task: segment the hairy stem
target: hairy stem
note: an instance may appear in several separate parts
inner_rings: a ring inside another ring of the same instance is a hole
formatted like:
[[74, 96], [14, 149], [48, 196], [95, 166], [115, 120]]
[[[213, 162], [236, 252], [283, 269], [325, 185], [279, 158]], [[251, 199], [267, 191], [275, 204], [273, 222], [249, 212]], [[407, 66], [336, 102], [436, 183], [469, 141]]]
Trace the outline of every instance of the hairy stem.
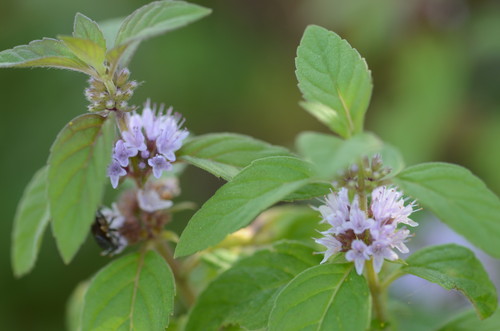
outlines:
[[173, 258], [173, 253], [171, 247], [163, 240], [157, 240], [155, 245], [157, 250], [162, 256], [170, 266], [175, 278], [177, 286], [181, 299], [185, 305], [188, 310], [195, 303], [196, 297], [194, 293], [189, 285], [187, 280], [185, 276], [181, 271], [181, 267], [178, 261]]

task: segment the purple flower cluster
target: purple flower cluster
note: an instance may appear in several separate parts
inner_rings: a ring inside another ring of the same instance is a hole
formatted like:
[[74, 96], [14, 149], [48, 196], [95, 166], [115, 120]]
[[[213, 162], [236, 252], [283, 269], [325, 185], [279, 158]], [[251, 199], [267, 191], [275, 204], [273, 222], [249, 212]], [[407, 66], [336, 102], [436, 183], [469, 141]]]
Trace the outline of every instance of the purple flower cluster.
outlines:
[[397, 225], [404, 224], [413, 227], [419, 225], [408, 217], [414, 212], [415, 202], [406, 204], [401, 192], [392, 187], [380, 186], [372, 191], [370, 204], [366, 212], [360, 208], [358, 195], [355, 195], [351, 203], [346, 187], [337, 192], [329, 194], [325, 199], [325, 204], [316, 208], [322, 215], [322, 223], [327, 223], [332, 227], [320, 233], [324, 236], [314, 241], [326, 247], [322, 263], [327, 261], [332, 255], [341, 252], [346, 252], [345, 258], [349, 261], [353, 261], [358, 274], [362, 274], [365, 261], [373, 259], [373, 266], [377, 274], [381, 269], [384, 259], [392, 261], [398, 259], [398, 255], [393, 251], [394, 247], [402, 253], [408, 253], [408, 247], [404, 244], [410, 234], [409, 229]]
[[[187, 137], [189, 133], [186, 129], [180, 129], [184, 122], [180, 114], [172, 114], [172, 108], [168, 109], [166, 115], [161, 108], [157, 113], [155, 108], [151, 108], [148, 100], [141, 116], [135, 112], [127, 113], [127, 129], [121, 132], [121, 138], [116, 143], [113, 150], [113, 159], [108, 168], [108, 172], [113, 188], [117, 188], [120, 177], [125, 176], [130, 173], [145, 172], [152, 170], [153, 174], [156, 178], [160, 178], [163, 172], [172, 169], [172, 164], [176, 159], [175, 152], [181, 148], [183, 140]], [[134, 162], [130, 161], [134, 158]]]

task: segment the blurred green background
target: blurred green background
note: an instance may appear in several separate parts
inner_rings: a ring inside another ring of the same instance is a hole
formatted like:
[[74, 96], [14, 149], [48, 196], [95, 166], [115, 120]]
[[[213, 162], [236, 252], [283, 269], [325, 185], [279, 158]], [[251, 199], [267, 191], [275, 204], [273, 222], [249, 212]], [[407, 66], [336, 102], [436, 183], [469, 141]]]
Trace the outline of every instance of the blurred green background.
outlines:
[[[132, 100], [139, 105], [148, 97], [154, 102], [170, 104], [185, 116], [187, 127], [196, 134], [221, 131], [240, 132], [277, 144], [292, 147], [295, 135], [304, 130], [328, 131], [297, 106], [300, 97], [294, 73], [295, 51], [305, 26], [314, 23], [333, 30], [349, 41], [366, 59], [373, 73], [375, 87], [372, 103], [367, 116], [366, 127], [402, 150], [408, 164], [433, 160], [453, 162], [466, 166], [482, 178], [496, 193], [500, 193], [500, 151], [500, 1], [428, 0], [219, 0], [197, 2], [215, 10], [212, 15], [190, 26], [144, 43], [130, 65], [133, 78], [144, 82]], [[10, 266], [10, 236], [16, 204], [33, 173], [45, 163], [49, 148], [57, 133], [71, 118], [85, 111], [86, 103], [82, 92], [86, 85], [86, 77], [80, 73], [43, 69], [1, 69], [0, 74], [0, 145], [2, 151], [0, 197], [3, 216], [0, 229], [0, 330], [64, 330], [65, 301], [78, 282], [87, 278], [110, 259], [100, 256], [95, 243], [89, 240], [71, 264], [65, 267], [59, 257], [49, 231], [44, 239], [41, 256], [33, 272], [18, 281], [13, 278]], [[53, 0], [0, 0], [0, 49], [7, 49], [39, 38], [71, 33], [74, 13], [81, 12], [97, 21], [126, 15], [150, 1], [140, 0], [95, 0], [75, 1]], [[202, 203], [222, 182], [194, 169], [189, 169], [182, 179], [183, 199]], [[191, 216], [187, 212], [176, 220], [181, 224]]]

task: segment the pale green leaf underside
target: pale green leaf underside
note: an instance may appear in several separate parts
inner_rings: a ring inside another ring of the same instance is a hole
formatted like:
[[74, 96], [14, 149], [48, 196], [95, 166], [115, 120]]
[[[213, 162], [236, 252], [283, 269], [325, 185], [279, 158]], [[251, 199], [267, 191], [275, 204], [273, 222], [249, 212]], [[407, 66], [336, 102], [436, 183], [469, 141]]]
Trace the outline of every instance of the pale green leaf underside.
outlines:
[[116, 37], [124, 19], [125, 18], [115, 18], [98, 23], [105, 37], [107, 49], [110, 50], [106, 55], [107, 61], [112, 64], [114, 69], [118, 67], [127, 67], [131, 59], [139, 45], [140, 41], [136, 41], [116, 48], [114, 48]]
[[106, 49], [91, 40], [67, 36], [59, 36], [58, 38], [79, 58], [84, 62], [95, 69], [100, 75], [105, 73], [104, 61], [106, 56]]
[[14, 274], [19, 277], [29, 272], [35, 264], [41, 243], [43, 235], [50, 218], [48, 202], [46, 194], [47, 172], [47, 167], [44, 167], [37, 171], [26, 188], [19, 203], [14, 221], [12, 240], [12, 263]]
[[500, 311], [497, 310], [494, 314], [487, 319], [482, 321], [478, 319], [477, 314], [472, 310], [464, 312], [438, 329], [438, 331], [496, 331], [500, 330]]
[[427, 209], [431, 210], [440, 220], [444, 222], [475, 245], [494, 257], [500, 258], [500, 208], [500, 200], [494, 193], [490, 191], [482, 181], [468, 170], [457, 165], [442, 163], [426, 163], [410, 167], [401, 172], [394, 180], [403, 190], [407, 194], [417, 199], [418, 203]]
[[48, 195], [52, 220], [52, 228], [58, 248], [66, 264], [72, 259], [87, 236], [91, 225], [95, 217], [95, 211], [101, 202], [106, 178], [106, 170], [111, 159], [111, 153], [114, 137], [114, 121], [111, 117], [109, 120], [97, 114], [84, 114], [69, 122], [58, 135], [52, 147], [48, 162], [49, 167], [48, 176]]
[[370, 322], [371, 307], [369, 290], [365, 278], [356, 274], [352, 263], [347, 264], [325, 264], [316, 266], [306, 270], [294, 278], [279, 294], [270, 315], [268, 331], [275, 331], [285, 330], [290, 331], [301, 330], [320, 331], [341, 330], [352, 331], [366, 331]]
[[496, 289], [490, 280], [487, 273], [481, 263], [475, 256], [473, 252], [464, 247], [453, 244], [434, 246], [417, 251], [406, 260], [407, 264], [402, 267], [402, 271], [425, 279], [431, 282], [436, 283], [449, 290], [452, 289], [458, 290], [464, 294], [472, 303], [476, 309], [478, 315], [482, 320], [494, 313], [498, 304]]
[[119, 17], [121, 18], [117, 18], [109, 19], [99, 22], [99, 27], [102, 32], [105, 39], [106, 44], [106, 48], [110, 50], [113, 49], [116, 38], [116, 37], [124, 19], [123, 17]]
[[86, 64], [76, 56], [65, 46], [63, 42], [53, 39], [45, 38], [42, 40], [33, 41], [27, 45], [18, 46], [11, 49], [0, 52], [0, 68], [5, 67], [52, 67], [73, 70], [91, 74], [91, 72]]
[[305, 99], [304, 108], [335, 132], [345, 138], [352, 134], [361, 132], [363, 128], [364, 117], [369, 103], [372, 91], [372, 83], [371, 74], [364, 59], [344, 40], [334, 33], [318, 26], [311, 25], [307, 27], [297, 51], [296, 66], [296, 73], [300, 89]]
[[211, 283], [199, 297], [191, 313], [186, 327], [186, 331], [218, 330], [221, 325], [232, 324], [237, 324], [252, 330], [265, 327], [275, 298], [280, 289], [299, 273], [306, 269], [318, 264], [321, 260], [318, 255], [313, 255], [313, 251], [310, 247], [294, 242], [282, 242], [275, 244], [272, 248], [260, 251], [249, 257], [241, 260]]
[[258, 214], [306, 184], [312, 175], [312, 169], [308, 163], [292, 157], [277, 156], [257, 160], [244, 169], [229, 182], [220, 188], [201, 208], [191, 219], [181, 236], [180, 241], [176, 249], [176, 256], [185, 256], [219, 243], [227, 235], [245, 226], [253, 220]]
[[140, 8], [126, 18], [123, 23], [117, 35], [115, 45], [117, 46], [139, 40], [144, 40], [177, 28], [184, 26], [201, 18], [211, 13], [211, 10], [197, 5], [181, 1], [157, 1], [148, 4]]
[[75, 15], [73, 36], [77, 38], [90, 40], [95, 43], [101, 48], [106, 49], [106, 41], [102, 31], [97, 23], [79, 12]]
[[198, 136], [187, 142], [177, 154], [180, 159], [209, 172], [214, 175], [225, 179], [230, 180], [240, 172], [242, 168], [246, 167], [254, 160], [271, 156], [293, 156], [284, 147], [274, 146], [251, 137], [232, 133], [218, 133]]
[[169, 317], [173, 310], [173, 300], [175, 293], [175, 282], [171, 270], [163, 258], [154, 251], [132, 253], [115, 260], [98, 272], [94, 277], [85, 295], [82, 319], [82, 331], [99, 330], [135, 330], [164, 331], [168, 323]]
[[358, 162], [361, 157], [366, 156], [370, 156], [383, 150], [383, 143], [375, 135], [368, 133], [359, 134], [347, 140], [343, 140], [331, 135], [312, 132], [303, 132], [297, 137], [296, 145], [299, 152], [305, 159], [313, 163], [319, 176], [324, 179], [333, 179], [338, 176], [339, 172], [351, 165]]

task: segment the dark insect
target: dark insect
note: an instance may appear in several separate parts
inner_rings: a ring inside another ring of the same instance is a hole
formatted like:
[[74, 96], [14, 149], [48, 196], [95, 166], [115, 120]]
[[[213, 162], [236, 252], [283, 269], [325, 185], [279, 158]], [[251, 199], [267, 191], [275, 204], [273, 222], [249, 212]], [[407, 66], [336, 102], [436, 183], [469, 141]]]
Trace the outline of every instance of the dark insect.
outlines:
[[95, 220], [91, 227], [91, 231], [97, 244], [103, 249], [102, 255], [114, 255], [117, 251], [121, 249], [119, 238], [120, 235], [116, 229], [109, 228], [113, 220], [108, 221], [101, 211], [97, 209]]

